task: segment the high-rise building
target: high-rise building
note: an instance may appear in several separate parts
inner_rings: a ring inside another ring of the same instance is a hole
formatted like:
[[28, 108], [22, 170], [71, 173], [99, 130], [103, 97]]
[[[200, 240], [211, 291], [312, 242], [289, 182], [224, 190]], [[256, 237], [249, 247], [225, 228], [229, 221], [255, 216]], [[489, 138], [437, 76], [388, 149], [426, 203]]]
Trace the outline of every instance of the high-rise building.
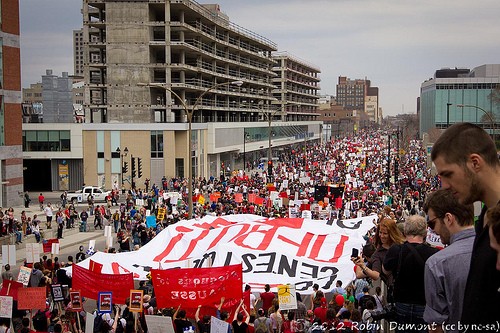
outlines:
[[495, 122], [500, 116], [500, 105], [490, 98], [491, 93], [496, 89], [500, 88], [500, 64], [487, 64], [476, 67], [472, 70], [464, 68], [447, 68], [436, 70], [434, 77], [427, 80], [421, 84], [421, 89], [419, 107], [420, 135], [435, 128], [444, 129], [457, 122], [467, 122], [476, 123], [490, 133], [497, 132]]
[[22, 88], [22, 97], [23, 123], [39, 123], [43, 122], [43, 103], [42, 92], [43, 90], [41, 81], [35, 84], [31, 84], [29, 88]]
[[73, 30], [73, 47], [74, 69], [74, 75], [83, 77], [83, 63], [84, 65], [83, 57], [84, 53], [83, 48], [83, 29], [78, 29], [80, 30]]
[[371, 86], [370, 80], [364, 79], [350, 79], [344, 76], [339, 76], [338, 83], [336, 88], [337, 96], [337, 103], [341, 105], [348, 110], [356, 110], [360, 113], [364, 112], [371, 122], [381, 123], [381, 116], [379, 113], [379, 98], [378, 87]]
[[19, 0], [1, 1], [0, 21], [0, 117], [0, 206], [5, 207], [16, 205], [22, 202], [23, 185], [22, 142], [21, 81], [20, 47]]
[[273, 94], [277, 100], [275, 103], [287, 118], [283, 120], [295, 120], [316, 119], [319, 115], [317, 112], [319, 100], [321, 96], [318, 93], [320, 89], [319, 83], [320, 79], [319, 75], [320, 69], [315, 66], [297, 58], [285, 52], [273, 53], [273, 59], [277, 62], [273, 69], [277, 76], [273, 80], [275, 87]]
[[42, 76], [42, 89], [43, 111], [43, 122], [48, 123], [74, 123], [73, 96], [72, 87], [73, 83], [73, 79], [69, 77], [67, 72], [63, 72], [61, 77], [59, 77], [53, 74], [52, 70], [48, 69], [45, 75]]
[[[141, 184], [145, 179], [134, 179], [128, 174], [123, 174], [122, 164], [130, 159], [141, 158], [144, 175], [157, 185], [163, 176], [172, 177], [190, 175], [185, 167], [190, 166], [192, 176], [220, 175], [222, 164], [234, 170], [241, 167], [246, 156], [256, 160], [267, 146], [270, 133], [267, 120], [271, 116], [282, 125], [297, 128], [311, 139], [319, 139], [321, 122], [313, 120], [318, 69], [309, 69], [309, 74], [295, 73], [295, 77], [308, 77], [310, 86], [297, 84], [291, 102], [295, 102], [295, 114], [289, 117], [287, 113], [277, 112], [276, 99], [273, 95], [277, 75], [273, 70], [275, 62], [271, 54], [278, 49], [275, 43], [230, 21], [217, 5], [203, 5], [191, 0], [180, 1], [160, 0], [154, 2], [138, 0], [83, 0], [83, 22], [85, 101], [84, 105], [85, 121], [83, 128], [85, 182], [109, 187], [113, 184]], [[281, 130], [273, 132], [273, 150], [300, 141], [293, 136], [294, 131]]]

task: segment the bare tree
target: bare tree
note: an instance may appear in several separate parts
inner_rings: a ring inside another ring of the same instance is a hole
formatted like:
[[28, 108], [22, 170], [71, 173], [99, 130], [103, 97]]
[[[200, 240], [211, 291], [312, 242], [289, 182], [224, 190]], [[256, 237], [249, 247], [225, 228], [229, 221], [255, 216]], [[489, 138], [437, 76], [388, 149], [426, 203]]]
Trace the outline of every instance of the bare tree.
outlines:
[[488, 96], [488, 97], [493, 104], [500, 105], [500, 85], [497, 84], [497, 85]]

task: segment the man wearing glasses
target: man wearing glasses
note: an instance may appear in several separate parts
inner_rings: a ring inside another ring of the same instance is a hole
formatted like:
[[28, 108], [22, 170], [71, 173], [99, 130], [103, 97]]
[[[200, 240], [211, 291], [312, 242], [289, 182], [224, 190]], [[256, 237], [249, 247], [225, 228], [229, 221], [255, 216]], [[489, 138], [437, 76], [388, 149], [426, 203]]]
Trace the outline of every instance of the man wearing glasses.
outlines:
[[424, 205], [424, 210], [427, 215], [427, 226], [439, 235], [442, 243], [448, 247], [433, 255], [426, 261], [424, 274], [426, 305], [424, 313], [424, 320], [428, 323], [437, 323], [436, 332], [442, 332], [444, 327], [446, 332], [458, 332], [458, 323], [461, 317], [464, 297], [475, 234], [474, 225], [473, 206], [460, 204], [449, 190], [441, 189], [430, 194]]

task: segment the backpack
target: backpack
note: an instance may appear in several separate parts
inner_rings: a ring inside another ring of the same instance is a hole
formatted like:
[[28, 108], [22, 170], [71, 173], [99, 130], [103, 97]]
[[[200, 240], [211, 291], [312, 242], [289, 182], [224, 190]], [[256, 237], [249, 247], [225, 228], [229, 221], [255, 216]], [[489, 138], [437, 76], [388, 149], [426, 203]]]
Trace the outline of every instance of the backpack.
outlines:
[[35, 315], [32, 320], [33, 322], [33, 326], [36, 331], [43, 332], [47, 331], [47, 319], [44, 312], [40, 311], [38, 311]]
[[115, 330], [115, 333], [124, 333], [124, 328], [121, 321], [121, 318], [119, 318], [118, 321], [117, 326]]
[[107, 333], [110, 329], [110, 327], [108, 323], [102, 318], [102, 314], [98, 314], [97, 312], [95, 319], [94, 317], [94, 325], [93, 332], [96, 333]]
[[[254, 324], [255, 328], [255, 333], [268, 333], [268, 331], [267, 318], [259, 318], [255, 320]], [[255, 325], [255, 324], [257, 321], [257, 325]]]

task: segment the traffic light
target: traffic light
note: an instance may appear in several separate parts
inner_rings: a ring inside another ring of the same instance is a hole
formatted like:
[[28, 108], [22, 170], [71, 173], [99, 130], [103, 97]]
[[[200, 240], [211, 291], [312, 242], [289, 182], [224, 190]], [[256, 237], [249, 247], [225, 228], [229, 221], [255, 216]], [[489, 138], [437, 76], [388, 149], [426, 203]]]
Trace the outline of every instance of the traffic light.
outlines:
[[272, 160], [268, 160], [268, 175], [272, 175], [273, 171], [273, 162]]
[[132, 178], [135, 178], [136, 176], [136, 167], [135, 158], [132, 157], [131, 162], [131, 168]]
[[124, 162], [122, 168], [122, 174], [126, 174], [128, 171], [128, 162]]
[[141, 178], [142, 176], [142, 160], [141, 158], [137, 158], [138, 169], [137, 174], [138, 174], [138, 178]]

